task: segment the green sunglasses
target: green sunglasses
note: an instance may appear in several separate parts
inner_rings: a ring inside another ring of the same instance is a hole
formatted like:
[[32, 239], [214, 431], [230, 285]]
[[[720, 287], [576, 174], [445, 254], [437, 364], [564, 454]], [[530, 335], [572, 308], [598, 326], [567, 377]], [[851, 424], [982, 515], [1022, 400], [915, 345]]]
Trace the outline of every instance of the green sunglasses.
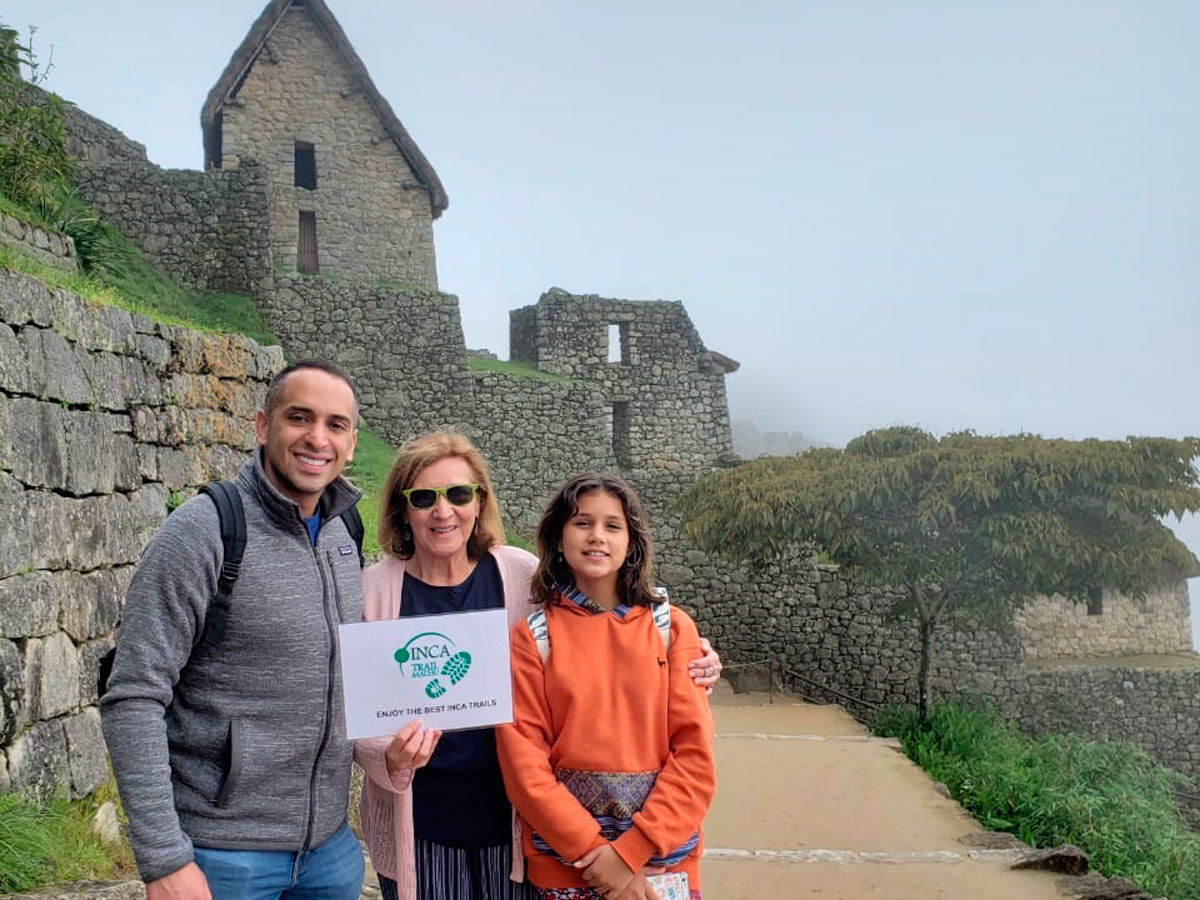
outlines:
[[457, 506], [464, 506], [470, 503], [479, 489], [479, 485], [475, 483], [464, 483], [451, 485], [434, 489], [428, 488], [409, 488], [400, 492], [412, 507], [418, 509], [427, 509], [433, 507], [436, 503], [439, 495], [444, 495], [450, 504]]

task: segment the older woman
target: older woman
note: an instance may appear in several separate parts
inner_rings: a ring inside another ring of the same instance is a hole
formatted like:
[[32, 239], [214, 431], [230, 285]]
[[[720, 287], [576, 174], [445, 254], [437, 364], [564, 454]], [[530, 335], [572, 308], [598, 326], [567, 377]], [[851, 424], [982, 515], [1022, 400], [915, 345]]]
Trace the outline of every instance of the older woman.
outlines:
[[[357, 741], [354, 757], [366, 774], [360, 812], [364, 834], [385, 900], [527, 900], [537, 893], [526, 884], [516, 819], [506, 797], [491, 727], [440, 734], [412, 720], [394, 737]], [[378, 534], [387, 558], [364, 571], [365, 620], [505, 607], [510, 627], [530, 613], [531, 580], [538, 560], [526, 551], [502, 544], [503, 526], [486, 462], [465, 436], [449, 431], [429, 433], [402, 446], [384, 487]], [[710, 686], [720, 672], [719, 660], [706, 643], [707, 655], [694, 660], [691, 670], [698, 686]]]

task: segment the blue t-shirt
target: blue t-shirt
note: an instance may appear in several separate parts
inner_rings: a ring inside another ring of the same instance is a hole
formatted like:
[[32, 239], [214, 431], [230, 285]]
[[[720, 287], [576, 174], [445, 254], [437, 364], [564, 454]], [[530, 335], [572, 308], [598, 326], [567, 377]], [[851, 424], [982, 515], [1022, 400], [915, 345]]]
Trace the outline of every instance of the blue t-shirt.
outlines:
[[[490, 847], [510, 844], [512, 832], [511, 808], [507, 800], [497, 754], [494, 729], [488, 727], [443, 733], [432, 757], [425, 767], [416, 770], [412, 784], [414, 834], [421, 839], [452, 847]], [[504, 606], [503, 587], [496, 561], [490, 554], [485, 554], [465, 581], [458, 585], [445, 587], [429, 585], [408, 574], [404, 577], [400, 613], [402, 617], [499, 608]]]
[[315, 547], [318, 534], [321, 522], [321, 515], [319, 509], [313, 516], [301, 519], [306, 526], [310, 539], [311, 546]]

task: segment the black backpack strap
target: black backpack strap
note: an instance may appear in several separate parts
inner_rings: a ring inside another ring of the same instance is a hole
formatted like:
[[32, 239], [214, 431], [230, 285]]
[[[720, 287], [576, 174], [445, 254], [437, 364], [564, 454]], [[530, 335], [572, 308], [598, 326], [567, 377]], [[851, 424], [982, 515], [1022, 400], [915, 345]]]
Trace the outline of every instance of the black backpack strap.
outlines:
[[363, 551], [364, 533], [364, 524], [356, 505], [351, 507], [341, 514], [343, 522], [354, 541], [357, 549], [361, 569], [365, 564]]
[[197, 646], [202, 639], [215, 646], [221, 644], [228, 617], [232, 591], [239, 575], [247, 537], [244, 509], [239, 493], [233, 481], [224, 480], [210, 483], [200, 488], [200, 492], [207, 494], [214, 503], [218, 514], [223, 551], [222, 567], [219, 574], [217, 595], [209, 602], [203, 633], [196, 640]]

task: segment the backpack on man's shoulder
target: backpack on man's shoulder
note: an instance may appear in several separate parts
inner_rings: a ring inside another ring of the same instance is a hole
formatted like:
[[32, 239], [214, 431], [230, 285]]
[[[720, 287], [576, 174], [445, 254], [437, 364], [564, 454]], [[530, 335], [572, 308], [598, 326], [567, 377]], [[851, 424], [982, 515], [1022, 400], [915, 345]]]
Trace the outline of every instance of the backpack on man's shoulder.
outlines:
[[[651, 589], [655, 595], [661, 598], [660, 602], [653, 604], [651, 610], [656, 628], [662, 640], [665, 650], [669, 652], [671, 643], [670, 624], [670, 607], [668, 591], [664, 586]], [[526, 617], [527, 624], [537, 645], [542, 663], [544, 667], [550, 653], [550, 641], [544, 608], [539, 608]]]
[[[192, 652], [204, 641], [215, 647], [221, 643], [228, 617], [231, 594], [238, 578], [247, 540], [247, 532], [244, 506], [234, 480], [220, 480], [201, 486], [198, 492], [209, 496], [215, 506], [218, 516], [223, 553], [216, 595], [210, 599], [203, 630], [194, 642]], [[363, 547], [364, 526], [356, 505], [351, 507], [340, 515], [358, 550], [360, 568], [364, 563]], [[108, 651], [99, 662], [98, 695], [104, 696], [115, 657], [115, 648]]]

